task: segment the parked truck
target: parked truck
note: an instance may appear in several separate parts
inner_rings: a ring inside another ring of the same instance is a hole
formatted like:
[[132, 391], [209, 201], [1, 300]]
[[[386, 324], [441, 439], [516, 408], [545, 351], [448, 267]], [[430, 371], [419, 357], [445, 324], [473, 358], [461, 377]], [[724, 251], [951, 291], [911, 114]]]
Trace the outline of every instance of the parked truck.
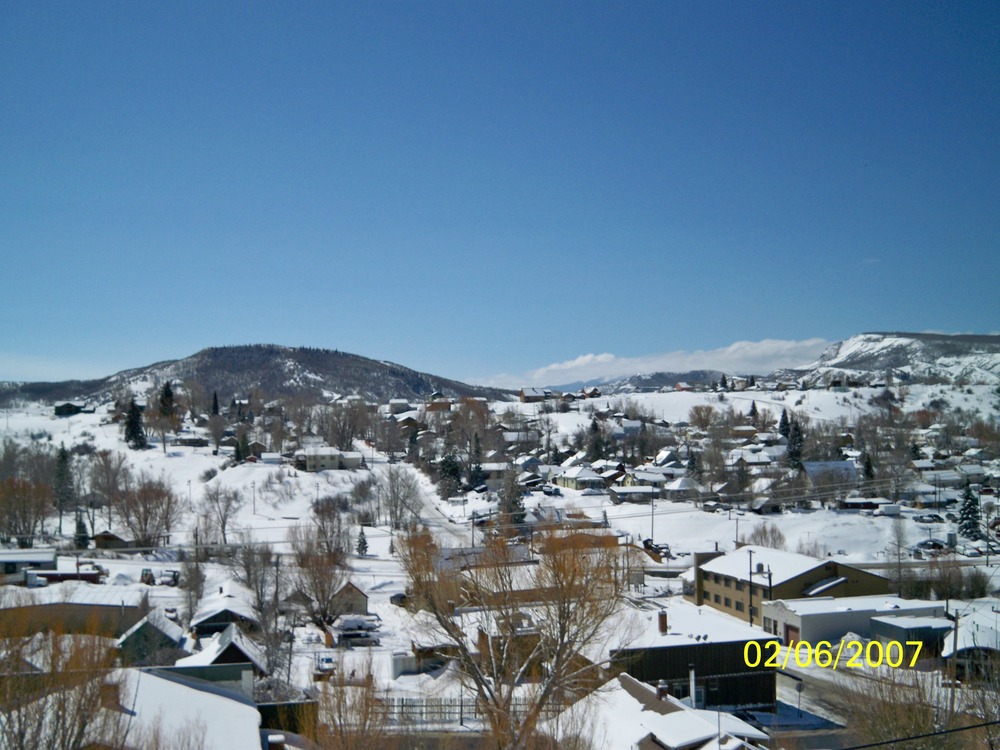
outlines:
[[885, 504], [880, 506], [874, 511], [873, 515], [876, 516], [899, 517], [901, 513], [901, 504]]

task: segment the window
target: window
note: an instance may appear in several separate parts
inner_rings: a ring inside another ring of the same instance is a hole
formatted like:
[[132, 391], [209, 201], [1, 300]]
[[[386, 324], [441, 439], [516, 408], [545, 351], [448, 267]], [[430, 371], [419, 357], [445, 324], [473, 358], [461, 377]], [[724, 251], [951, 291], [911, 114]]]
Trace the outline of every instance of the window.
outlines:
[[755, 607], [751, 607], [750, 610], [751, 617], [756, 618], [758, 615], [758, 609]]
[[724, 580], [724, 586], [727, 588], [731, 588], [732, 581], [728, 578], [727, 578], [725, 579]]
[[713, 600], [715, 604], [719, 604], [721, 600], [721, 599], [720, 595], [716, 593], [716, 594], [713, 595]]
[[737, 611], [742, 612], [744, 611], [744, 603], [741, 601], [737, 601], [735, 607]]
[[713, 582], [717, 584], [720, 583], [720, 578], [719, 574], [713, 574], [712, 579], [713, 577]]
[[731, 607], [731, 601], [729, 597], [725, 597], [724, 600], [724, 606], [727, 608]]
[[736, 581], [735, 584], [735, 590], [739, 592], [743, 591], [744, 586], [742, 581]]

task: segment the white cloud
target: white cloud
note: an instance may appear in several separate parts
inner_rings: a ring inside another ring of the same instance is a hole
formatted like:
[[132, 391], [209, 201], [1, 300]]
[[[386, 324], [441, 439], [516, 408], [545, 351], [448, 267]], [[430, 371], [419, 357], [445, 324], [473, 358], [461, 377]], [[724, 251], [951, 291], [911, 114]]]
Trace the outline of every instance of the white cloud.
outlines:
[[582, 355], [571, 360], [551, 364], [520, 375], [503, 374], [479, 381], [483, 385], [511, 388], [556, 385], [580, 381], [620, 378], [643, 373], [664, 372], [684, 372], [694, 370], [717, 370], [730, 373], [751, 374], [767, 374], [777, 369], [799, 367], [814, 361], [831, 342], [824, 339], [814, 338], [801, 341], [767, 339], [758, 342], [740, 341], [723, 348], [711, 350], [679, 351], [636, 357], [618, 357], [609, 353]]

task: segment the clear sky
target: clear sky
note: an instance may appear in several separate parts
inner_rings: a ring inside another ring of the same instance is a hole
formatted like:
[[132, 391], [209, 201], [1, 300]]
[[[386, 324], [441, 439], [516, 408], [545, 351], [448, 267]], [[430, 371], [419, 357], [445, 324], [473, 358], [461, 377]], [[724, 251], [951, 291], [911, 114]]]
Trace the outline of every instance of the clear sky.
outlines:
[[592, 372], [723, 361], [732, 369], [802, 364], [827, 342], [870, 330], [996, 333], [1000, 325], [1000, 3], [569, 2], [42, 2], [0, 3], [0, 379], [95, 377], [225, 344], [274, 343], [339, 349], [466, 381], [518, 385], [567, 382]]

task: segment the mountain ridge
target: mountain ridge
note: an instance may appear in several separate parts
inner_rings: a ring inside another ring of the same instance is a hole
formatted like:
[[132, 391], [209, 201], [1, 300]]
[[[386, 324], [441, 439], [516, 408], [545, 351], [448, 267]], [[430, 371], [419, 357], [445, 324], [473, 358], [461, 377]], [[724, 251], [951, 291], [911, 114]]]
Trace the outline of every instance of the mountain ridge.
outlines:
[[261, 389], [268, 398], [302, 395], [329, 398], [337, 396], [359, 395], [369, 400], [382, 402], [392, 398], [424, 399], [437, 392], [449, 397], [480, 396], [495, 400], [510, 398], [513, 393], [501, 389], [476, 386], [434, 375], [419, 372], [391, 362], [376, 360], [342, 351], [308, 347], [290, 347], [273, 344], [249, 344], [205, 348], [187, 357], [124, 370], [100, 379], [51, 382], [16, 382], [0, 383], [0, 401], [21, 398], [39, 400], [99, 399], [108, 397], [127, 386], [139, 393], [151, 383], [194, 381], [209, 393], [216, 391], [221, 399], [245, 396], [251, 388]]

